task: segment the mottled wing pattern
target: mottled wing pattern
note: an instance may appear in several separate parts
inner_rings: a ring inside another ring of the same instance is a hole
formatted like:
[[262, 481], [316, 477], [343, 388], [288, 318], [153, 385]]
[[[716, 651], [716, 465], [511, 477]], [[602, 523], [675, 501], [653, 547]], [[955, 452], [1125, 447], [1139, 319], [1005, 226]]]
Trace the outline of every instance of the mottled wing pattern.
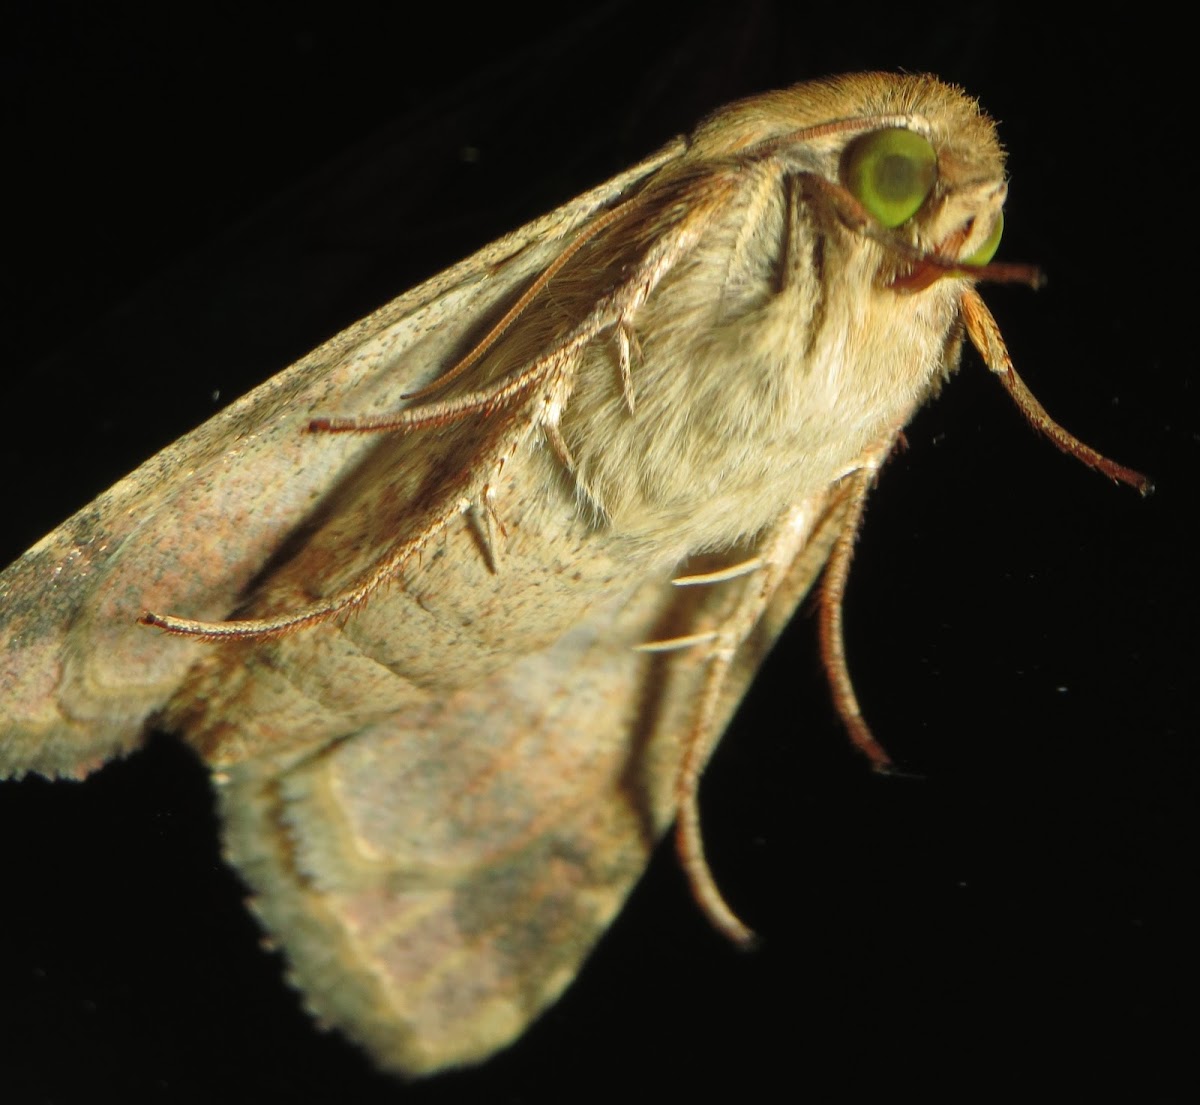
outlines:
[[[644, 869], [650, 852], [675, 817], [679, 768], [708, 668], [703, 650], [661, 654], [637, 653], [633, 645], [715, 626], [752, 577], [711, 587], [678, 589], [659, 578], [591, 615], [553, 645], [417, 710], [389, 718], [284, 769], [260, 757], [218, 774], [228, 855], [254, 889], [256, 910], [286, 948], [293, 978], [316, 1015], [365, 1043], [383, 1064], [411, 1074], [478, 1060], [514, 1039], [570, 982]], [[845, 504], [837, 500], [795, 564], [727, 677], [713, 724], [722, 730], [765, 656], [824, 563], [844, 520]]]

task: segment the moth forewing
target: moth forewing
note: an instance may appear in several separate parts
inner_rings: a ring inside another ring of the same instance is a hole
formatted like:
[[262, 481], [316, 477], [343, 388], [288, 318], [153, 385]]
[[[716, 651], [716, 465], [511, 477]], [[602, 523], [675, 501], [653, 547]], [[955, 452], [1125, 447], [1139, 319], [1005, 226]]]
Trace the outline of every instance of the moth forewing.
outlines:
[[[704, 864], [696, 796], [700, 772], [759, 663], [834, 549], [823, 618], [825, 651], [838, 702], [860, 746], [873, 750], [841, 659], [838, 605], [864, 495], [902, 426], [956, 364], [962, 318], [981, 341], [971, 277], [1028, 275], [990, 264], [1004, 195], [1003, 160], [992, 126], [969, 98], [931, 78], [874, 74], [803, 85], [733, 105], [660, 154], [477, 254], [371, 315], [152, 460], [39, 544], [0, 578], [6, 724], [0, 770], [78, 775], [139, 741], [151, 717], [174, 728], [215, 767], [228, 850], [315, 1013], [363, 1043], [385, 1067], [415, 1073], [479, 1060], [512, 1040], [570, 981], [678, 813], [678, 845], [698, 900], [730, 936], [747, 935]], [[198, 534], [184, 555], [173, 534]]]
[[[379, 443], [356, 437], [331, 438], [302, 432], [313, 417], [333, 410], [360, 414], [396, 408], [474, 340], [488, 316], [553, 260], [573, 231], [680, 150], [677, 142], [642, 163], [490, 245], [359, 321], [164, 450], [54, 530], [0, 575], [0, 646], [6, 659], [0, 675], [6, 717], [0, 747], [0, 773], [79, 777], [141, 741], [147, 720], [164, 707], [200, 653], [191, 642], [148, 634], [136, 624], [146, 610], [185, 612], [194, 617], [226, 617], [292, 534]], [[182, 551], [176, 538], [182, 532], [190, 536]]]

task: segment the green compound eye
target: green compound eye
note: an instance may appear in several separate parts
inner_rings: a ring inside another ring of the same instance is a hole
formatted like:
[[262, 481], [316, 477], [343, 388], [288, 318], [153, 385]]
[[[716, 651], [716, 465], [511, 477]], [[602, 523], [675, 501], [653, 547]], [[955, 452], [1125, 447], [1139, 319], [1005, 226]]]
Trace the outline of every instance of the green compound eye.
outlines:
[[974, 266], [986, 265], [996, 253], [1003, 233], [1004, 219], [1002, 210], [998, 215], [989, 236], [971, 256], [965, 259], [966, 264]]
[[919, 210], [932, 189], [937, 176], [937, 154], [928, 140], [916, 132], [901, 128], [889, 128], [863, 135], [848, 146], [842, 157], [841, 173], [846, 187], [884, 227], [893, 228], [903, 224]]

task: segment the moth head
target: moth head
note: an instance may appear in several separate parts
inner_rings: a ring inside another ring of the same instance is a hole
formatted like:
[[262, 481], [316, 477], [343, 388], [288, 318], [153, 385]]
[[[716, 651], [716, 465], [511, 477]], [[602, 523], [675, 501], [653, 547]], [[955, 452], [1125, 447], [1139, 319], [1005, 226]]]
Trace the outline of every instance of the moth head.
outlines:
[[[964, 276], [989, 264], [997, 250], [1003, 230], [1003, 205], [1007, 195], [1003, 154], [992, 123], [970, 97], [955, 88], [926, 77], [888, 78], [882, 75], [869, 83], [860, 124], [869, 128], [849, 136], [838, 162], [838, 181], [874, 222], [870, 235], [887, 247], [890, 233], [902, 256], [890, 283], [899, 290], [915, 291], [946, 275]], [[960, 262], [965, 268], [946, 267], [943, 261]]]
[[[856, 136], [844, 149], [840, 163], [840, 182], [875, 225], [867, 228], [880, 244], [899, 246], [898, 267], [888, 281], [900, 290], [916, 291], [944, 275], [965, 275], [988, 264], [996, 253], [1003, 231], [1003, 204], [1007, 195], [1007, 182], [997, 173], [979, 173], [977, 164], [955, 159], [951, 150], [937, 149], [922, 130], [899, 126], [888, 126]], [[962, 262], [964, 269], [946, 268], [944, 261]], [[894, 239], [877, 231], [893, 232]]]
[[948, 275], [1024, 280], [1032, 270], [1022, 266], [1018, 275], [1002, 275], [1003, 266], [989, 265], [1003, 231], [1002, 209], [1007, 193], [1003, 153], [993, 124], [971, 96], [932, 77], [876, 73], [853, 75], [805, 84], [738, 104], [714, 117], [696, 133], [696, 147], [707, 153], [780, 159], [789, 169], [823, 185], [823, 202], [843, 225], [883, 249], [880, 281], [898, 291], [915, 292]]

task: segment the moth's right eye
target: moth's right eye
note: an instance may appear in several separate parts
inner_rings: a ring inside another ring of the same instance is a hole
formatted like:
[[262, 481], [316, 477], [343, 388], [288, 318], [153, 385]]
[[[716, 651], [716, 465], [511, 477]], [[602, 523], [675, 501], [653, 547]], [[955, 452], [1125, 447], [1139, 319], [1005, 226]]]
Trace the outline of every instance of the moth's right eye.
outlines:
[[967, 265], [986, 265], [995, 254], [1002, 236], [1004, 225], [1003, 212], [999, 212], [988, 237], [971, 256], [965, 259]]
[[875, 219], [888, 229], [900, 226], [918, 211], [931, 191], [937, 177], [937, 154], [928, 140], [916, 132], [901, 128], [888, 128], [866, 134], [854, 140], [844, 151], [841, 164], [843, 184]]

